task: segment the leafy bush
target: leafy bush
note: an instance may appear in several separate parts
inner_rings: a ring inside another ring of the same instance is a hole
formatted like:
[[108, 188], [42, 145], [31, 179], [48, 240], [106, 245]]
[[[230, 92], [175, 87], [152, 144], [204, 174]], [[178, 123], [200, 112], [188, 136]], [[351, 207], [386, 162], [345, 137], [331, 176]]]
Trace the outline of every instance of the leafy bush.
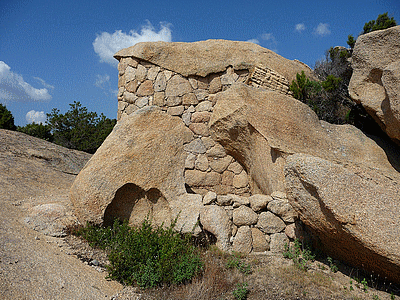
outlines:
[[13, 117], [11, 112], [6, 108], [6, 106], [0, 103], [0, 129], [16, 130], [16, 127], [14, 123], [14, 117]]
[[116, 119], [108, 119], [102, 113], [99, 118], [96, 112], [88, 112], [87, 108], [82, 106], [79, 102], [74, 101], [74, 103], [70, 105], [70, 109], [64, 114], [60, 114], [59, 109], [53, 109], [51, 113], [47, 115], [47, 123], [50, 128], [54, 138], [54, 143], [72, 149], [83, 151], [90, 153], [94, 153], [110, 133], [116, 123]]
[[315, 256], [316, 255], [312, 254], [311, 250], [306, 247], [302, 247], [302, 246], [301, 242], [297, 239], [296, 239], [293, 246], [291, 247], [290, 248], [288, 244], [285, 244], [285, 248], [283, 254], [284, 257], [290, 259], [294, 262], [295, 266], [302, 270], [306, 270], [309, 268], [309, 264], [310, 262], [315, 260]]
[[246, 275], [252, 274], [251, 273], [251, 265], [241, 260], [241, 258], [240, 253], [235, 252], [228, 258], [227, 265], [226, 263], [227, 268], [232, 269], [234, 268], [238, 270], [242, 273]]
[[103, 228], [88, 225], [77, 232], [92, 245], [107, 250], [110, 263], [107, 267], [109, 274], [109, 278], [113, 279], [125, 284], [131, 285], [136, 282], [141, 288], [154, 287], [163, 284], [168, 284], [172, 283], [177, 284], [189, 282], [194, 277], [202, 272], [203, 264], [195, 247], [191, 244], [189, 235], [182, 236], [174, 230], [174, 222], [167, 230], [160, 226], [154, 228], [149, 220], [145, 220], [140, 227], [136, 228], [129, 227], [126, 221], [122, 223], [116, 219], [112, 227]]
[[18, 125], [17, 131], [39, 138], [52, 142], [53, 140], [53, 135], [51, 134], [51, 130], [49, 125], [45, 124], [40, 124], [42, 123], [37, 124], [33, 122], [22, 127]]

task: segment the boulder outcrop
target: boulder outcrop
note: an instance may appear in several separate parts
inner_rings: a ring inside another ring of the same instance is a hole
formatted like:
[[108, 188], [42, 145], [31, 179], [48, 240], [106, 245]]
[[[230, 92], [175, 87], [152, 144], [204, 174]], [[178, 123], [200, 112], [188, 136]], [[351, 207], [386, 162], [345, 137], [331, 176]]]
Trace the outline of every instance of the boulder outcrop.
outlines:
[[396, 142], [400, 144], [400, 95], [399, 91], [400, 83], [400, 26], [396, 26], [388, 29], [375, 31], [362, 35], [358, 38], [353, 51], [352, 60], [353, 75], [352, 75], [349, 86], [349, 93], [353, 100], [363, 105], [366, 110], [375, 120], [386, 133]]
[[[109, 136], [77, 177], [70, 191], [70, 196], [78, 218], [84, 225], [87, 221], [95, 224], [108, 223], [116, 217], [129, 220], [131, 224], [141, 223], [148, 215], [158, 226], [163, 223], [167, 226], [180, 210], [171, 202], [182, 200], [196, 203], [180, 203], [181, 210], [189, 209], [201, 200], [188, 197], [178, 198], [186, 193], [184, 178], [184, 165], [186, 155], [183, 148], [185, 143], [191, 142], [193, 136], [192, 132], [186, 128], [179, 118], [170, 116], [154, 106], [140, 110], [131, 116], [120, 121]], [[182, 216], [187, 216], [186, 212], [182, 212]], [[185, 228], [190, 232], [191, 228]]]
[[382, 173], [378, 170], [358, 165], [351, 165], [339, 164], [319, 158], [303, 154], [296, 154], [288, 157], [285, 169], [285, 183], [288, 196], [293, 207], [299, 212], [301, 220], [317, 234], [327, 253], [333, 255], [343, 261], [363, 269], [380, 275], [380, 277], [399, 282], [400, 274], [400, 226], [400, 176], [393, 174]]
[[266, 91], [250, 87], [243, 84], [235, 84], [229, 89], [216, 95], [216, 102], [210, 122], [210, 132], [213, 139], [223, 145], [227, 152], [242, 164], [249, 174], [252, 193], [270, 194], [275, 191], [285, 191], [284, 182], [284, 168], [287, 156], [296, 153], [304, 153], [336, 162], [359, 165], [395, 172], [394, 168], [388, 161], [385, 151], [355, 127], [348, 125], [338, 126], [319, 120], [315, 114], [308, 106], [293, 98], [273, 91]]

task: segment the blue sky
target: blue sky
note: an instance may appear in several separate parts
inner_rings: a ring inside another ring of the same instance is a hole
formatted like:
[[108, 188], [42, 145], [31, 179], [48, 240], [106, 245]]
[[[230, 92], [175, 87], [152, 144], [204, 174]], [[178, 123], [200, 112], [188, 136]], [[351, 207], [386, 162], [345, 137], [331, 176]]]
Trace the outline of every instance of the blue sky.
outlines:
[[348, 34], [358, 35], [362, 30], [364, 23], [377, 18], [378, 14], [386, 12], [400, 23], [400, 5], [398, 0], [378, 1], [332, 1], [303, 1], [299, 0], [263, 1], [216, 1], [180, 1], [176, 0], [164, 1], [112, 1], [100, 0], [96, 1], [82, 0], [78, 1], [0, 0], [0, 103], [4, 103], [14, 116], [16, 125], [24, 125], [33, 121], [45, 121], [45, 114], [57, 107], [63, 114], [74, 101], [79, 101], [91, 111], [104, 114], [110, 118], [117, 118], [117, 99], [116, 95], [118, 76], [117, 61], [112, 58], [112, 53], [141, 41], [158, 40], [178, 42], [190, 42], [211, 39], [221, 39], [245, 41], [252, 41], [272, 50], [289, 59], [297, 59], [313, 67], [316, 61], [323, 58], [326, 50], [337, 45], [346, 46]]

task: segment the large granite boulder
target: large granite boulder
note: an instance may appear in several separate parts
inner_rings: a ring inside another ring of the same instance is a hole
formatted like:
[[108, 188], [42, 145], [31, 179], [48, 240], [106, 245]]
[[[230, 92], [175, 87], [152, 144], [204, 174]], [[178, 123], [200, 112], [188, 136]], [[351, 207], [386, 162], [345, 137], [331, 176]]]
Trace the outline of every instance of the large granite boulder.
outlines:
[[387, 134], [396, 142], [400, 144], [400, 26], [396, 26], [388, 29], [376, 31], [362, 35], [358, 38], [353, 51], [352, 60], [353, 74], [349, 86], [349, 91], [350, 95], [357, 103], [361, 103], [367, 111]]
[[385, 151], [355, 127], [348, 125], [334, 125], [318, 120], [317, 116], [308, 106], [293, 98], [273, 91], [266, 91], [250, 87], [243, 84], [235, 84], [229, 89], [216, 95], [217, 101], [209, 125], [212, 138], [222, 144], [229, 154], [244, 165], [251, 178], [252, 193], [270, 194], [275, 191], [284, 191], [284, 168], [287, 156], [296, 153], [305, 153], [332, 161], [348, 164], [358, 164], [391, 172], [396, 172], [389, 162]]
[[287, 193], [293, 207], [299, 212], [301, 220], [317, 234], [326, 252], [338, 258], [343, 261], [380, 275], [380, 278], [385, 278], [400, 283], [400, 188], [400, 176], [393, 173], [389, 175], [378, 170], [362, 166], [339, 164], [323, 159], [303, 154], [296, 154], [288, 157], [285, 172], [285, 182]]
[[157, 225], [167, 225], [179, 215], [178, 224], [184, 232], [190, 232], [198, 220], [202, 203], [202, 197], [198, 198], [186, 194], [184, 175], [184, 164], [186, 156], [184, 145], [192, 140], [193, 134], [183, 123], [179, 118], [170, 116], [155, 106], [144, 108], [118, 122], [114, 129], [77, 177], [70, 191], [70, 197], [75, 209], [75, 213], [81, 223], [108, 224], [112, 222], [114, 218], [127, 219], [133, 225], [139, 225], [147, 216]]
[[248, 42], [221, 40], [208, 40], [190, 43], [176, 42], [172, 43], [164, 42], [151, 42], [139, 43], [131, 47], [122, 49], [113, 56], [120, 61], [123, 58], [134, 58], [149, 62], [153, 64], [175, 72], [185, 77], [196, 75], [203, 77], [213, 73], [217, 73], [225, 71], [230, 65], [235, 70], [248, 70], [260, 65], [267, 65], [269, 68], [282, 75], [290, 82], [296, 78], [296, 74], [304, 71], [310, 78], [315, 76], [309, 67], [297, 60], [293, 61], [285, 58], [268, 49], [262, 47], [253, 43]]

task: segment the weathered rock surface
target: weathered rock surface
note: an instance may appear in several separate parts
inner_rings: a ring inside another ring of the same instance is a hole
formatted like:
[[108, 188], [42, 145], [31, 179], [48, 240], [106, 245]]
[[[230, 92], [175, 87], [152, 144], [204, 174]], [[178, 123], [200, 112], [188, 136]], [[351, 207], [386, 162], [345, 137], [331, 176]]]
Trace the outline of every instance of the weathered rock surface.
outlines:
[[232, 224], [224, 208], [220, 206], [214, 205], [208, 205], [204, 206], [200, 214], [200, 221], [204, 229], [213, 234], [217, 239], [217, 245], [221, 250], [225, 251], [229, 251], [231, 247], [230, 243], [230, 239], [232, 232]]
[[1, 190], [3, 195], [11, 194], [17, 188], [28, 197], [34, 196], [44, 185], [50, 188], [69, 188], [74, 175], [78, 174], [85, 164], [90, 159], [91, 155], [80, 151], [71, 150], [60, 146], [19, 132], [0, 129], [0, 175], [0, 182]]
[[328, 253], [352, 265], [358, 266], [393, 281], [400, 282], [400, 221], [400, 175], [393, 173], [383, 173], [379, 170], [363, 166], [345, 165], [337, 164], [323, 159], [302, 154], [296, 154], [288, 157], [285, 172], [285, 183], [289, 199], [292, 205], [300, 215], [301, 220], [317, 234]]
[[[147, 61], [164, 68], [178, 73], [186, 77], [193, 75], [204, 77], [209, 74], [223, 72], [230, 66], [237, 70], [251, 69], [258, 65], [263, 65], [267, 64], [269, 68], [277, 72], [285, 77], [290, 82], [295, 79], [296, 74], [304, 70], [308, 77], [313, 77], [312, 70], [299, 62], [286, 59], [270, 50], [267, 49], [253, 43], [245, 42], [221, 40], [208, 40], [189, 43], [176, 42], [172, 43], [162, 42], [153, 42], [139, 43], [134, 46], [120, 50], [113, 56], [118, 59], [133, 57]], [[213, 85], [213, 90], [220, 83], [216, 82]], [[230, 74], [227, 74], [227, 81]]]
[[217, 101], [209, 125], [212, 138], [222, 144], [228, 153], [245, 166], [251, 180], [250, 184], [253, 193], [270, 194], [275, 191], [284, 191], [284, 176], [283, 172], [287, 156], [294, 153], [305, 153], [328, 160], [341, 162], [349, 164], [358, 164], [391, 172], [395, 171], [393, 167], [389, 162], [385, 151], [355, 127], [348, 125], [333, 125], [323, 121], [319, 121], [316, 115], [308, 106], [293, 98], [276, 92], [256, 89], [243, 84], [235, 84], [229, 89], [216, 95]]
[[[183, 144], [191, 141], [193, 134], [178, 118], [170, 116], [156, 107], [149, 107], [137, 111], [132, 115], [121, 120], [77, 177], [70, 191], [70, 197], [75, 209], [75, 213], [81, 223], [91, 222], [96, 224], [107, 223], [116, 217], [129, 220], [131, 224], [141, 223], [146, 216], [152, 217], [155, 223], [168, 225], [180, 210], [176, 202], [179, 197], [186, 194], [184, 176], [184, 167], [186, 155]], [[189, 197], [181, 197], [181, 208], [185, 211], [185, 206], [197, 209], [201, 200], [197, 201]], [[184, 229], [189, 231], [193, 228], [184, 226]], [[186, 211], [181, 215], [186, 217]]]
[[350, 95], [357, 103], [361, 103], [369, 114], [373, 117], [383, 130], [394, 140], [400, 143], [400, 41], [400, 26], [396, 26], [388, 29], [376, 31], [362, 35], [358, 38], [353, 51], [352, 60], [353, 75], [349, 84], [349, 91]]

